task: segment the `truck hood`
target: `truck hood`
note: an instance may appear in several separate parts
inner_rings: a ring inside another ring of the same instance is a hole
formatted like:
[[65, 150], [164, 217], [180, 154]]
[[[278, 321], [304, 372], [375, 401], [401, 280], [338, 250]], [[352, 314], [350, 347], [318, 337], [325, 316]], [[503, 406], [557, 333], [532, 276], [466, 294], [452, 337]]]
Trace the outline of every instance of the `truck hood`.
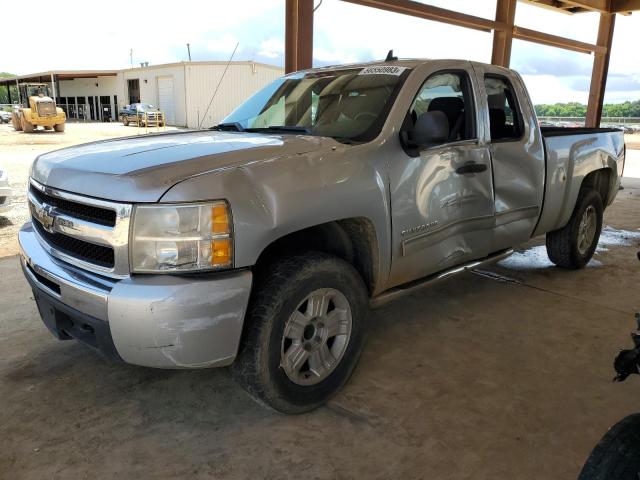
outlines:
[[316, 150], [329, 143], [336, 144], [333, 139], [303, 135], [280, 135], [232, 132], [198, 131], [187, 131], [107, 140], [66, 148], [41, 155], [33, 163], [31, 177], [45, 186], [89, 196], [123, 202], [157, 202], [168, 189], [177, 183], [193, 176], [228, 168], [235, 168], [255, 162], [271, 160], [285, 156], [302, 154]]

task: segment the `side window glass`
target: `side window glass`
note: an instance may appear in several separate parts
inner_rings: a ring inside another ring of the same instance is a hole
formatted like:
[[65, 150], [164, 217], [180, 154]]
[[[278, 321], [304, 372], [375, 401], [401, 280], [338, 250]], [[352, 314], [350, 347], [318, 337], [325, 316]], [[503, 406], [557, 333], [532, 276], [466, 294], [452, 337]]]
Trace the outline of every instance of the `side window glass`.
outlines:
[[473, 101], [471, 97], [467, 74], [460, 72], [447, 72], [433, 75], [426, 80], [413, 102], [409, 112], [413, 125], [420, 115], [427, 112], [440, 111], [446, 115], [449, 125], [449, 131], [448, 142], [453, 142], [475, 138], [475, 132], [473, 118]]
[[486, 76], [484, 81], [488, 98], [490, 129], [491, 140], [495, 141], [517, 139], [521, 138], [523, 134], [523, 123], [519, 109], [517, 105], [515, 93], [511, 84], [506, 78], [498, 76]]

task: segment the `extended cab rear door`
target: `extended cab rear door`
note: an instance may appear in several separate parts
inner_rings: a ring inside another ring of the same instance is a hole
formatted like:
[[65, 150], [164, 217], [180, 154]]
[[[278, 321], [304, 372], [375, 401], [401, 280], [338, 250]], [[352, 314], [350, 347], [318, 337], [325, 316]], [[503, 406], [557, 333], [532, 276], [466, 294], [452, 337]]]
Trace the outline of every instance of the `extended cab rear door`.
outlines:
[[495, 227], [491, 250], [495, 251], [525, 242], [531, 237], [540, 215], [544, 193], [545, 165], [544, 148], [534, 111], [526, 89], [519, 75], [509, 69], [472, 62], [481, 93], [478, 100], [478, 106], [482, 120], [490, 128], [485, 129], [485, 136], [483, 140], [490, 148], [495, 196]]

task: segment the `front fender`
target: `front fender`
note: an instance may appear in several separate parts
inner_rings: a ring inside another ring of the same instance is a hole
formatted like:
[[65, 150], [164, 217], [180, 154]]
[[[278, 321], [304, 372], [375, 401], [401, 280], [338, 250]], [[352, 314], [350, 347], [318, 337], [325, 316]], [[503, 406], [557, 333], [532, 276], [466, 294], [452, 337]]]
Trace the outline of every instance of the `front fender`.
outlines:
[[348, 146], [333, 142], [335, 147], [297, 155], [258, 160], [243, 166], [218, 170], [190, 178], [171, 187], [161, 198], [161, 202], [178, 202], [221, 199], [229, 201], [232, 210], [234, 230], [235, 264], [236, 268], [253, 266], [260, 255], [270, 244], [288, 234], [328, 222], [356, 217], [367, 218], [375, 228], [379, 261], [376, 270], [378, 285], [385, 282], [388, 276], [391, 246], [390, 215], [384, 158], [368, 145]]

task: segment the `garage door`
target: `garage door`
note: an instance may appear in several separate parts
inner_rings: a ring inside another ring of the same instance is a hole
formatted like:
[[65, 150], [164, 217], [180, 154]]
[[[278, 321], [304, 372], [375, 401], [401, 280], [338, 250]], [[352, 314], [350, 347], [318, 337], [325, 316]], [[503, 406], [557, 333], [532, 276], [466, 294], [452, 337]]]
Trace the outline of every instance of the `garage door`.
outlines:
[[167, 124], [171, 125], [175, 125], [175, 114], [174, 91], [174, 86], [173, 77], [158, 77], [158, 96], [159, 108], [165, 115]]

